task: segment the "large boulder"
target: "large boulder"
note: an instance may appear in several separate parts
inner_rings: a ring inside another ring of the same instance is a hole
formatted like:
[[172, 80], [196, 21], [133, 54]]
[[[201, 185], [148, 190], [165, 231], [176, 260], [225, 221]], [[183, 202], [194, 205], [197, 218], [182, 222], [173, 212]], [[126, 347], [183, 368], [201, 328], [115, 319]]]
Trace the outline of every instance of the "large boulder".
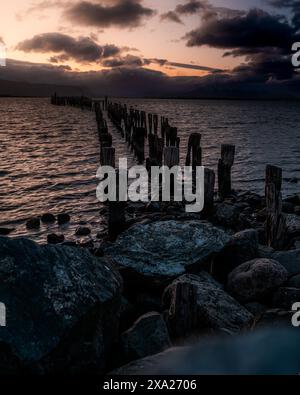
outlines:
[[286, 217], [287, 233], [289, 237], [296, 237], [300, 235], [300, 218], [298, 215], [292, 214], [287, 214]]
[[250, 312], [242, 306], [228, 294], [224, 291], [220, 285], [207, 275], [203, 276], [191, 275], [184, 275], [177, 279], [167, 287], [163, 295], [163, 305], [166, 312], [166, 317], [170, 330], [171, 335], [175, 338], [183, 338], [193, 333], [217, 331], [226, 331], [230, 333], [235, 333], [240, 331], [250, 323], [253, 317]]
[[258, 232], [253, 229], [249, 229], [236, 233], [225, 247], [220, 254], [218, 254], [214, 260], [213, 269], [213, 274], [220, 281], [225, 282], [229, 273], [238, 266], [245, 262], [252, 260], [258, 257], [259, 253]]
[[173, 221], [159, 221], [146, 224], [141, 224], [134, 226], [125, 232], [121, 234], [115, 243], [105, 251], [122, 270], [125, 279], [130, 280], [136, 285], [147, 282], [152, 285], [162, 285], [185, 273], [190, 270], [201, 268], [213, 255], [221, 250], [229, 242], [230, 238], [226, 233], [219, 229], [204, 221], [189, 221], [185, 222]]
[[151, 312], [146, 314], [138, 319], [131, 328], [121, 335], [121, 344], [125, 359], [129, 361], [156, 354], [165, 350], [171, 347], [171, 343], [166, 323], [161, 315], [155, 312]]
[[227, 287], [229, 292], [238, 300], [243, 303], [246, 303], [263, 300], [279, 287], [286, 282], [288, 278], [288, 274], [284, 267], [274, 260], [259, 258], [245, 263], [239, 266], [229, 275]]
[[[106, 362], [111, 344], [116, 340], [118, 332], [118, 319], [122, 287], [122, 281], [117, 271], [108, 263], [102, 259], [93, 257], [87, 250], [58, 246], [40, 246], [27, 239], [11, 239], [0, 237], [0, 301], [6, 305], [7, 313], [7, 326], [0, 329], [0, 344], [5, 345], [7, 350], [11, 350], [10, 361], [18, 360], [23, 368], [44, 373], [60, 372], [69, 373], [91, 371], [103, 372], [106, 368]], [[0, 359], [2, 359], [2, 347], [0, 347]]]
[[197, 344], [187, 347], [170, 349], [162, 353], [133, 362], [110, 373], [118, 375], [221, 375], [298, 375], [300, 370], [300, 334], [298, 329], [284, 329], [266, 329], [257, 331], [239, 336], [202, 340]]
[[300, 249], [296, 250], [284, 251], [276, 252], [272, 255], [272, 259], [276, 260], [277, 261], [283, 266], [284, 266], [290, 276], [294, 276], [298, 274], [300, 274]]

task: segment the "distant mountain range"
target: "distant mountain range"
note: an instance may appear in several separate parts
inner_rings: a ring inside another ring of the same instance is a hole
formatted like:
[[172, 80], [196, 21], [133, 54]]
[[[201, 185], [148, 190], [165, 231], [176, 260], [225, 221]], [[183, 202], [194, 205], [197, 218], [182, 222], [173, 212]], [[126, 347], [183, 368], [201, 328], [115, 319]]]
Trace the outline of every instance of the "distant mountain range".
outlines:
[[86, 94], [86, 90], [81, 87], [74, 86], [45, 84], [37, 84], [25, 82], [13, 81], [0, 80], [0, 96], [4, 96], [37, 97], [49, 97], [55, 92], [59, 95], [79, 95]]

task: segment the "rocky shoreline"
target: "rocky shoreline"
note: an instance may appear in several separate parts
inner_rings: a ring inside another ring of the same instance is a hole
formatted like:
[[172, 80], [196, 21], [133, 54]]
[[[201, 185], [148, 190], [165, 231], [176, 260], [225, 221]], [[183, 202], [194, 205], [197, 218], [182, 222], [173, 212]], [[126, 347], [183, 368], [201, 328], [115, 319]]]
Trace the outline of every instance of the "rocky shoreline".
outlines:
[[[7, 307], [7, 325], [0, 330], [0, 367], [2, 373], [52, 374], [57, 373], [75, 374], [79, 373], [100, 374], [111, 372], [144, 372], [139, 361], [177, 346], [198, 343], [212, 335], [218, 338], [234, 338], [244, 332], [252, 332], [264, 327], [291, 326], [292, 305], [300, 300], [300, 197], [295, 195], [283, 200], [283, 212], [286, 218], [286, 233], [283, 250], [277, 251], [266, 245], [264, 226], [266, 215], [265, 199], [251, 192], [234, 192], [224, 200], [215, 200], [214, 211], [203, 219], [200, 214], [186, 214], [182, 203], [128, 203], [126, 209], [126, 229], [122, 230], [117, 240], [110, 240], [106, 230], [88, 244], [67, 242], [62, 235], [48, 235], [48, 245], [40, 245], [23, 238], [11, 238], [2, 229], [0, 239], [0, 301]], [[55, 217], [48, 214], [31, 220], [27, 226], [38, 226], [39, 221], [72, 221], [72, 215]], [[90, 227], [81, 227], [75, 232], [80, 236], [89, 236]], [[100, 213], [105, 216], [108, 210], [105, 206]], [[120, 368], [128, 364], [129, 368]]]

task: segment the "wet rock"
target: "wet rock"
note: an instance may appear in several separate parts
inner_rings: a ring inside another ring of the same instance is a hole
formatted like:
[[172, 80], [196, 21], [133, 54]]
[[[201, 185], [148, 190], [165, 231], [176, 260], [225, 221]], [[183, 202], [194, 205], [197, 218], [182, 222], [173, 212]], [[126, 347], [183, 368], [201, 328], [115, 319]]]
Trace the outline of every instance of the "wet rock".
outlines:
[[114, 244], [105, 251], [116, 263], [122, 270], [123, 275], [136, 286], [141, 282], [147, 282], [153, 285], [162, 285], [183, 274], [188, 270], [199, 268], [206, 264], [211, 257], [222, 249], [225, 244], [229, 242], [230, 238], [226, 233], [206, 222], [202, 221], [189, 221], [185, 222], [169, 221], [159, 221], [146, 224], [139, 224], [122, 233]]
[[121, 368], [111, 372], [111, 374], [124, 375], [201, 375], [275, 375], [293, 375], [298, 376], [300, 369], [300, 334], [298, 329], [286, 328], [269, 328], [237, 336], [216, 338], [204, 340], [192, 346], [187, 347], [173, 348], [157, 355], [148, 357], [132, 362]]
[[270, 294], [287, 281], [288, 273], [282, 265], [276, 261], [268, 259], [259, 258], [245, 263], [239, 266], [229, 275], [227, 287], [229, 292], [238, 300], [243, 303], [247, 303], [255, 301], [260, 301], [269, 296]]
[[7, 236], [15, 230], [14, 228], [8, 228], [0, 227], [0, 236]]
[[300, 206], [296, 206], [294, 210], [295, 214], [298, 216], [300, 216]]
[[28, 229], [32, 230], [34, 229], [38, 229], [40, 226], [40, 219], [38, 218], [33, 218], [29, 220], [26, 223], [27, 230]]
[[281, 287], [276, 292], [273, 297], [272, 304], [274, 307], [281, 308], [289, 310], [291, 310], [294, 303], [299, 302], [300, 302], [300, 290], [299, 288], [295, 288]]
[[214, 260], [213, 269], [213, 274], [220, 282], [225, 282], [229, 273], [235, 268], [241, 264], [248, 261], [258, 257], [259, 253], [258, 233], [255, 229], [250, 229], [235, 234], [230, 241], [224, 248], [216, 257]]
[[90, 228], [82, 226], [80, 226], [76, 229], [75, 234], [77, 236], [87, 236], [91, 234], [91, 232]]
[[0, 299], [6, 306], [9, 313], [7, 327], [0, 329], [0, 343], [8, 346], [12, 353], [29, 372], [37, 370], [41, 373], [67, 373], [101, 372], [105, 370], [107, 357], [112, 343], [116, 341], [117, 334], [122, 282], [118, 273], [109, 263], [93, 256], [86, 250], [50, 245], [40, 246], [29, 240], [21, 238], [13, 240], [0, 236]]
[[55, 216], [53, 214], [49, 213], [44, 213], [46, 214], [43, 214], [41, 218], [41, 222], [46, 223], [46, 224], [49, 223], [54, 223], [56, 220]]
[[290, 277], [295, 275], [300, 274], [300, 249], [296, 250], [292, 250], [288, 251], [275, 252], [272, 256], [272, 260], [273, 259], [279, 262], [287, 271]]
[[59, 244], [64, 242], [65, 238], [63, 234], [49, 234], [47, 237], [47, 242], [50, 244]]
[[57, 221], [59, 225], [63, 225], [69, 222], [70, 222], [71, 218], [69, 214], [66, 213], [62, 213], [57, 215]]
[[235, 227], [237, 223], [239, 217], [240, 209], [236, 206], [232, 204], [224, 203], [220, 203], [222, 204], [219, 204], [216, 211], [215, 218], [218, 224], [219, 224], [226, 227]]
[[194, 333], [228, 330], [234, 333], [238, 332], [250, 324], [253, 317], [251, 313], [242, 306], [221, 288], [212, 278], [206, 277], [202, 278], [195, 275], [185, 275], [175, 280], [171, 285], [169, 285], [166, 289], [163, 295], [163, 307], [166, 312], [166, 318], [172, 337], [177, 338], [183, 338]]
[[156, 354], [165, 350], [171, 347], [171, 343], [166, 324], [163, 318], [159, 313], [151, 312], [139, 318], [132, 327], [121, 335], [121, 345], [126, 360], [129, 361]]
[[263, 208], [264, 203], [264, 199], [260, 196], [257, 194], [247, 191], [245, 192], [243, 192], [238, 195], [238, 201], [246, 202], [248, 205], [255, 209], [259, 210]]

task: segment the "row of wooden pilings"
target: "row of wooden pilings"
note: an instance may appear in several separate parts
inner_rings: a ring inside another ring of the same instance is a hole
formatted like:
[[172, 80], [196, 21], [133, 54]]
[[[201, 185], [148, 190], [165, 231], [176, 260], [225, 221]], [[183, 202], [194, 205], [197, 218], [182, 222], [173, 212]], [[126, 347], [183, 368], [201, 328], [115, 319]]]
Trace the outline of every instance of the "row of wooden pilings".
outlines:
[[[93, 100], [83, 97], [67, 97], [61, 98], [55, 95], [51, 99], [51, 103], [57, 105], [68, 105], [95, 111], [100, 147], [100, 162], [102, 166], [116, 166], [116, 156], [112, 136], [109, 132], [107, 122], [103, 112], [106, 111], [108, 117], [133, 152], [139, 164], [146, 162], [146, 167], [150, 173], [152, 166], [163, 166], [171, 167], [179, 165], [180, 157], [180, 141], [177, 128], [170, 125], [168, 118], [161, 116], [159, 121], [158, 114], [150, 114], [132, 107], [128, 108], [126, 104], [110, 102], [107, 97], [103, 100]], [[282, 248], [286, 227], [285, 218], [282, 212], [282, 168], [269, 165], [266, 168], [265, 188], [267, 219], [265, 226], [267, 244], [277, 249]], [[221, 156], [218, 162], [218, 195], [221, 200], [226, 199], [232, 192], [231, 170], [235, 159], [235, 145], [222, 144], [221, 149]], [[110, 238], [114, 239], [125, 227], [125, 214], [126, 202], [109, 202], [108, 207], [109, 212], [108, 225]], [[211, 169], [205, 168], [204, 172], [205, 178], [204, 192], [205, 198], [204, 208], [200, 218], [205, 218], [211, 215], [214, 209], [215, 183], [216, 179], [215, 172]], [[203, 165], [201, 142], [201, 133], [193, 133], [189, 136], [185, 165], [195, 167]], [[148, 141], [148, 150], [145, 148]], [[149, 155], [146, 159], [147, 150]]]

